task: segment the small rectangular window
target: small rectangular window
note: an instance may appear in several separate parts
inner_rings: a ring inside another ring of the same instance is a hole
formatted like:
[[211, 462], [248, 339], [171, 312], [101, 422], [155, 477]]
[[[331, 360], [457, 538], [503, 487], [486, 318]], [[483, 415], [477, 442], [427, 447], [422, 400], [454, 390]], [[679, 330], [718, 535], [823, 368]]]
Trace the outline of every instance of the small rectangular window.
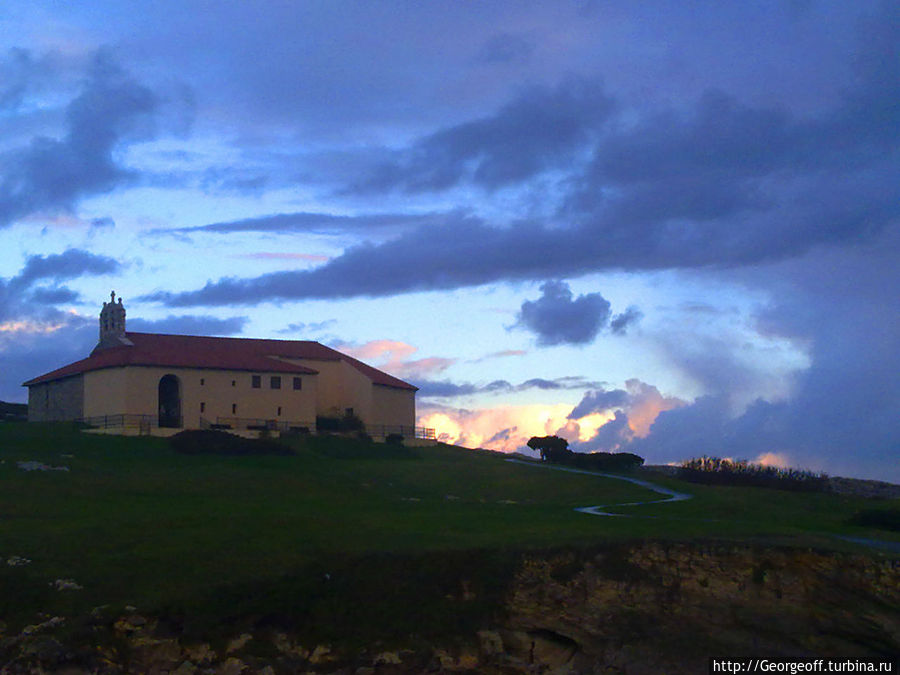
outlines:
[[201, 402], [200, 405], [200, 411], [201, 413], [205, 412], [205, 402]]
[[261, 376], [259, 375], [252, 375], [252, 388], [261, 388]]
[[299, 377], [294, 377], [293, 380], [293, 389], [296, 390], [302, 390], [302, 379]]
[[206, 379], [202, 378], [200, 380], [200, 386], [204, 386], [205, 384], [205, 380]]
[[232, 380], [231, 385], [233, 387], [237, 386], [236, 385], [236, 381], [234, 380]]
[[232, 414], [236, 414], [236, 408], [237, 408], [236, 404], [232, 404], [231, 409]]
[[281, 416], [282, 412], [282, 408], [283, 407], [279, 406], [277, 408], [277, 416]]
[[270, 381], [270, 385], [271, 389], [281, 389], [281, 376], [271, 376]]

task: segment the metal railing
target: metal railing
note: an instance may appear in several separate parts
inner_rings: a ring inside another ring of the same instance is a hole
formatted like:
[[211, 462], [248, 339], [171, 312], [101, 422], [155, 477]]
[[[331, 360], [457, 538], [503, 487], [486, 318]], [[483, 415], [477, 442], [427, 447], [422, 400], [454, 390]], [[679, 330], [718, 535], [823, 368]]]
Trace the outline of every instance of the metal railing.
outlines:
[[[137, 428], [143, 433], [149, 433], [151, 428], [160, 428], [159, 415], [137, 414], [113, 414], [76, 418], [72, 422], [92, 428]], [[169, 417], [164, 427], [177, 428], [183, 428], [183, 417]]]
[[396, 434], [406, 439], [410, 438], [435, 439], [435, 429], [431, 428], [402, 425], [366, 425], [366, 431], [372, 438], [383, 439], [390, 435]]
[[[273, 419], [229, 417], [217, 417], [215, 423], [201, 417], [198, 424], [201, 429], [276, 431], [284, 433], [305, 433], [316, 432], [316, 423], [308, 421], [288, 421]], [[91, 428], [138, 428], [143, 433], [150, 433], [151, 428], [160, 428], [159, 415], [137, 414], [114, 414], [77, 418], [74, 422]], [[402, 425], [366, 425], [365, 432], [375, 439], [384, 439], [393, 434], [399, 435], [406, 439], [415, 438], [435, 440], [436, 436], [434, 428]], [[168, 419], [164, 427], [183, 428], [183, 417]]]

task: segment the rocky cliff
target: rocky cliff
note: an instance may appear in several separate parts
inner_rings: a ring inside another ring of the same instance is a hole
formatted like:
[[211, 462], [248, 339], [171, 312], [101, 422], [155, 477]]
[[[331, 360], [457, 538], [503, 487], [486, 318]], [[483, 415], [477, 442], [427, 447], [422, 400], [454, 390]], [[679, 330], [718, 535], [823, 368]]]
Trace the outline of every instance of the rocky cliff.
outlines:
[[[308, 672], [354, 674], [443, 672], [520, 673], [705, 673], [709, 656], [855, 657], [886, 658], [900, 654], [900, 560], [787, 548], [646, 542], [521, 557], [504, 602], [478, 631], [425, 643], [411, 635], [406, 644], [339, 645], [309, 644], [288, 628], [259, 627], [212, 642], [192, 642], [152, 616], [135, 611], [110, 616], [99, 609], [90, 620], [51, 616], [0, 641], [1, 672], [136, 673], [220, 674]], [[458, 603], [472, 602], [471, 570], [460, 570]]]

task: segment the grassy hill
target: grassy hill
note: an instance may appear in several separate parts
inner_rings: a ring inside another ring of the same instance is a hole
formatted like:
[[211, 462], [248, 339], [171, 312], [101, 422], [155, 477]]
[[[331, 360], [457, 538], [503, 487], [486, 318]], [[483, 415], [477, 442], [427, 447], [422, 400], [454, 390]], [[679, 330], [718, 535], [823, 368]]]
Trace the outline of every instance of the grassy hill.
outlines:
[[[574, 507], [660, 499], [658, 494], [623, 481], [510, 463], [494, 455], [445, 446], [408, 451], [336, 438], [309, 438], [292, 441], [296, 456], [236, 457], [176, 454], [165, 440], [80, 434], [68, 425], [0, 424], [0, 557], [14, 562], [0, 565], [0, 617], [12, 627], [34, 622], [38, 613], [73, 616], [106, 605], [113, 611], [127, 605], [169, 616], [184, 629], [211, 630], [216, 624], [280, 619], [328, 638], [350, 627], [361, 640], [366, 629], [437, 631], [460, 628], [446, 622], [473, 621], [496, 602], [521, 550], [594, 546], [636, 538], [753, 540], [823, 547], [848, 547], [832, 534], [900, 539], [900, 535], [846, 524], [855, 512], [884, 502], [827, 494], [801, 494], [762, 489], [701, 486], [656, 476], [652, 480], [695, 496], [689, 501], [608, 509], [641, 517], [597, 517], [574, 512]], [[478, 599], [463, 612], [446, 611], [463, 573]], [[18, 463], [30, 461], [68, 470], [24, 471]], [[72, 580], [81, 589], [57, 590], [56, 580]], [[318, 620], [325, 612], [332, 618], [326, 627]], [[360, 607], [360, 598], [377, 599]]]

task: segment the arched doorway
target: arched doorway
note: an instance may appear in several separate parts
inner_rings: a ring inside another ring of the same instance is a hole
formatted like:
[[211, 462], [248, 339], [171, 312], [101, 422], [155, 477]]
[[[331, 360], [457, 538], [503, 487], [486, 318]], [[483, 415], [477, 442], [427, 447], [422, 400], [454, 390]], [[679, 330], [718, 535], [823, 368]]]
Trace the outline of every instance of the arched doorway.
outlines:
[[158, 387], [158, 404], [159, 416], [158, 423], [160, 427], [179, 428], [183, 426], [182, 422], [181, 403], [181, 385], [178, 377], [171, 374], [166, 374], [160, 379]]

